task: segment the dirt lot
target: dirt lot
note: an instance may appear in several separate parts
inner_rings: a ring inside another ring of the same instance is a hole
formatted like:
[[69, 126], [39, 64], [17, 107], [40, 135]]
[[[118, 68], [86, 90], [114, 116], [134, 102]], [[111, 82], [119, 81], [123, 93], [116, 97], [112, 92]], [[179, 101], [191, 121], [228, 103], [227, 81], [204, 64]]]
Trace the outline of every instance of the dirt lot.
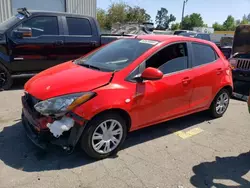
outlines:
[[[121, 188], [134, 187], [143, 188], [147, 187], [152, 188], [161, 188], [174, 187], [178, 188], [203, 187], [219, 187], [238, 186], [250, 187], [250, 141], [249, 137], [250, 133], [250, 116], [248, 113], [246, 103], [238, 100], [231, 100], [230, 106], [224, 117], [219, 119], [213, 120], [209, 119], [206, 113], [200, 113], [159, 125], [138, 131], [130, 134], [118, 156], [104, 160], [98, 161], [89, 160], [78, 148], [72, 155], [65, 155], [60, 149], [56, 148], [50, 153], [44, 153], [37, 149], [26, 137], [22, 126], [20, 122], [21, 107], [20, 98], [22, 94], [22, 85], [24, 81], [18, 81], [13, 90], [0, 92], [0, 187], [8, 188], [13, 187], [17, 188], [56, 187], [64, 188], [68, 187], [105, 188]], [[238, 92], [245, 93], [249, 91], [246, 85], [239, 83], [236, 88]]]

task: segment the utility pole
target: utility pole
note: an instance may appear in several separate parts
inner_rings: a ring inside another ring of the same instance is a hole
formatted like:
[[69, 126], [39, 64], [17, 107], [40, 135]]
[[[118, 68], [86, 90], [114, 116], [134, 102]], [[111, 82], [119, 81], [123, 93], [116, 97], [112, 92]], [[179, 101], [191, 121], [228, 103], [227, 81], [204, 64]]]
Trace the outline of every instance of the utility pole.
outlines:
[[182, 24], [184, 17], [185, 6], [188, 1], [189, 0], [184, 0], [183, 3], [182, 16], [180, 27], [182, 27]]

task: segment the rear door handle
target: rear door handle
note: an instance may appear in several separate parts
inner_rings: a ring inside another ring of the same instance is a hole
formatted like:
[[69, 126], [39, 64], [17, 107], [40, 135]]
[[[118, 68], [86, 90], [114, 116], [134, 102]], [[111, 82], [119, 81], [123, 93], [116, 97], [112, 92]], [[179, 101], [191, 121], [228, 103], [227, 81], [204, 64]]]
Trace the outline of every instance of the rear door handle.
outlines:
[[217, 72], [217, 75], [219, 75], [223, 72], [222, 68], [218, 68], [216, 72]]
[[183, 85], [188, 85], [191, 81], [192, 80], [188, 77], [185, 77], [185, 79], [184, 77], [182, 81]]

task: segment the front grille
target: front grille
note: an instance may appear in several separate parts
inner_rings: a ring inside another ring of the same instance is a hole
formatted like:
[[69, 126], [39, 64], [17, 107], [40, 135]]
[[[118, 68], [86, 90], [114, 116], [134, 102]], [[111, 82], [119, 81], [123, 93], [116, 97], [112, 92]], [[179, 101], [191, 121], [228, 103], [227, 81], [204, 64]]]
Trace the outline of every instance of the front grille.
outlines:
[[245, 70], [250, 70], [250, 59], [238, 59], [237, 62], [237, 68]]

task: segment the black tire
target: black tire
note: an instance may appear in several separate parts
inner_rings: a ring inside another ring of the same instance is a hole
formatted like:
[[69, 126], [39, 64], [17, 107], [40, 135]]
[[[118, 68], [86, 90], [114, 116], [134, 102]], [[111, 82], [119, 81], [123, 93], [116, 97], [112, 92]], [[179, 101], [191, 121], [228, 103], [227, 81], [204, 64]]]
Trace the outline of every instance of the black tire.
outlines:
[[[212, 103], [210, 107], [210, 114], [212, 118], [219, 118], [223, 116], [227, 109], [230, 101], [230, 95], [228, 90], [226, 89], [221, 89], [219, 93], [217, 94]], [[218, 98], [223, 94], [227, 95], [228, 101], [228, 102], [223, 113], [218, 113], [216, 109], [216, 105], [218, 100]]]
[[[86, 154], [92, 158], [99, 159], [103, 159], [108, 157], [117, 153], [124, 141], [127, 135], [127, 129], [126, 122], [119, 114], [115, 113], [105, 113], [96, 117], [87, 124], [80, 141], [81, 147], [85, 152]], [[123, 132], [121, 140], [117, 147], [115, 149], [108, 153], [102, 154], [95, 151], [92, 145], [92, 137], [95, 131], [100, 124], [107, 120], [115, 120], [119, 122], [123, 130]]]
[[2, 90], [6, 90], [10, 89], [13, 83], [13, 80], [10, 73], [9, 72], [4, 66], [0, 64], [0, 89]]

